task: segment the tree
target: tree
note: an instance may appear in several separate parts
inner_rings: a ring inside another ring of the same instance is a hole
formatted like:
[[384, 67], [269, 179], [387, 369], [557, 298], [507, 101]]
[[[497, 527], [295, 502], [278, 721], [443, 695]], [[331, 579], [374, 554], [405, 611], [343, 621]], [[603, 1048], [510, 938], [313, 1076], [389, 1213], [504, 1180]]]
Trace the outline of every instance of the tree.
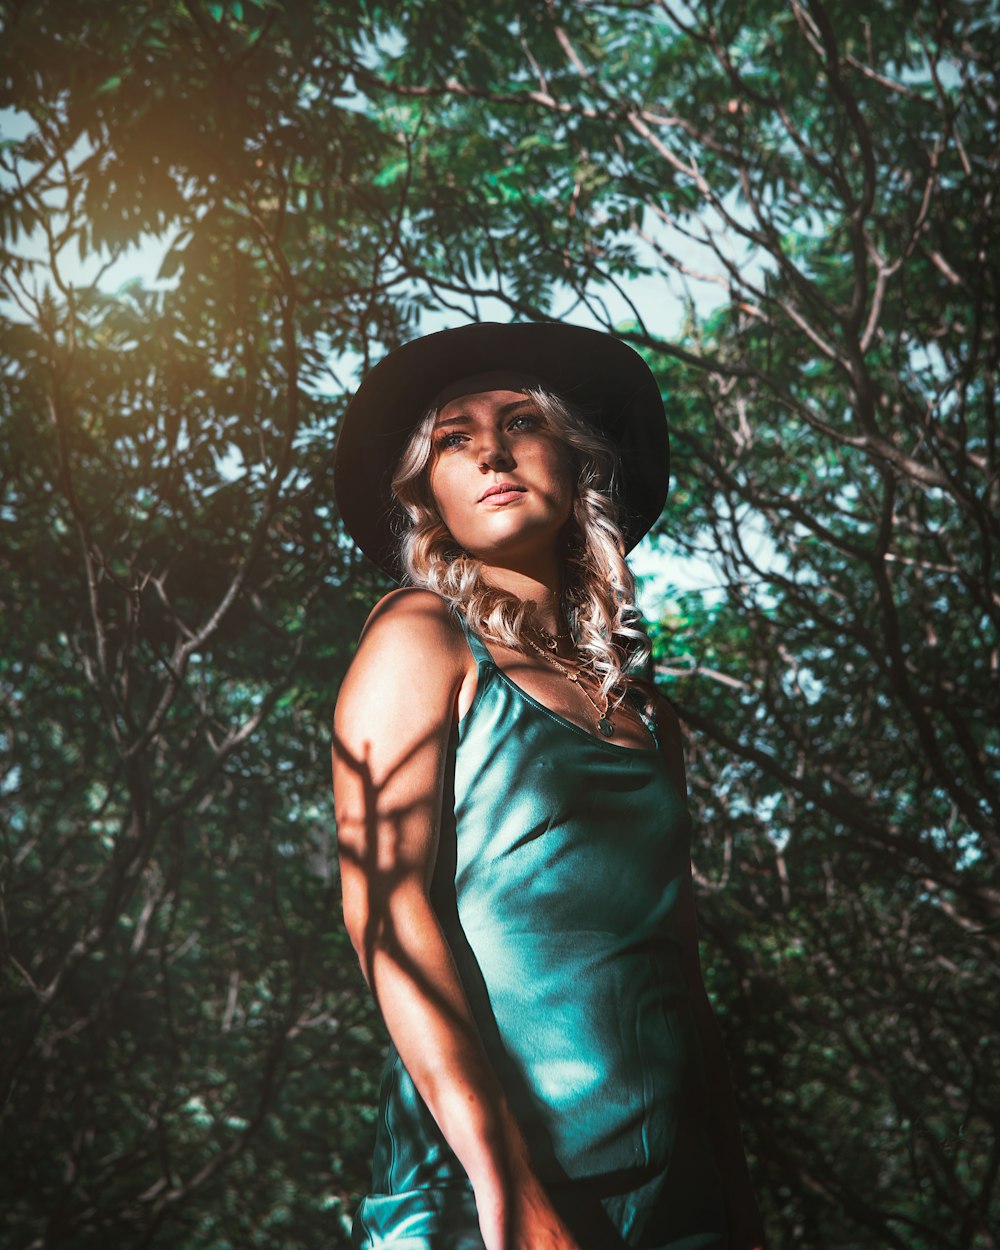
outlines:
[[[7, 146], [5, 195], [4, 448], [4, 973], [5, 1243], [82, 1245], [324, 1243], [368, 1170], [364, 1106], [372, 1100], [374, 1022], [341, 928], [329, 806], [328, 721], [337, 681], [378, 584], [342, 539], [332, 505], [331, 452], [340, 397], [328, 361], [351, 344], [404, 334], [408, 314], [384, 294], [385, 207], [374, 184], [387, 147], [371, 120], [342, 106], [348, 86], [313, 101], [304, 65], [363, 38], [358, 17], [327, 8], [311, 31], [280, 12], [247, 6], [242, 20], [180, 5], [114, 11], [98, 5], [32, 7], [10, 17], [3, 56], [8, 98], [31, 123], [25, 140]], [[129, 282], [113, 296], [66, 276], [74, 248], [109, 265], [139, 239], [159, 233], [170, 242], [156, 288]], [[347, 78], [349, 59], [329, 71]]]
[[[6, 96], [31, 125], [4, 153], [4, 672], [3, 897], [7, 1120], [20, 1128], [3, 1170], [13, 1245], [308, 1245], [325, 1236], [364, 1186], [380, 1036], [339, 926], [326, 790], [325, 719], [362, 618], [383, 584], [344, 543], [330, 502], [330, 450], [354, 352], [363, 364], [416, 331], [425, 313], [585, 318], [622, 334], [647, 354], [668, 396], [677, 469], [661, 540], [668, 559], [708, 550], [719, 565], [719, 591], [675, 595], [654, 627], [661, 678], [693, 731], [689, 762], [704, 931], [773, 1247], [994, 1247], [1000, 1089], [988, 1004], [996, 999], [998, 744], [996, 342], [997, 19], [989, 3], [891, 5], [598, 3], [251, 4], [47, 5], [9, 9], [2, 54]], [[150, 233], [166, 240], [161, 283], [107, 293], [67, 280], [68, 250], [109, 263]], [[677, 335], [644, 293], [674, 289], [688, 311]]]
[[[410, 106], [412, 207], [404, 253], [435, 295], [454, 302], [492, 295], [523, 317], [545, 315], [553, 288], [570, 291], [579, 308], [614, 329], [603, 302], [640, 272], [677, 280], [690, 308], [686, 333], [670, 343], [638, 305], [620, 331], [651, 355], [673, 412], [678, 481], [665, 528], [667, 552], [714, 552], [722, 594], [680, 597], [659, 631], [660, 669], [697, 739], [692, 763], [707, 930], [725, 957], [715, 972], [776, 1244], [820, 1246], [993, 1246], [1000, 1088], [987, 1016], [974, 1005], [996, 998], [998, 772], [995, 554], [997, 523], [996, 15], [989, 5], [912, 5], [903, 23], [895, 6], [696, 5], [689, 11], [666, 4], [548, 5], [545, 18], [523, 14], [506, 42], [482, 30], [463, 57], [422, 28], [403, 56], [372, 69], [380, 87]], [[725, 298], [710, 316], [695, 295], [700, 268]], [[434, 16], [455, 26], [452, 6], [434, 6]]]
[[[487, 36], [475, 46], [490, 64], [468, 68], [430, 39], [442, 60], [416, 55], [380, 69], [383, 88], [414, 102], [414, 188], [425, 193], [426, 215], [413, 214], [409, 255], [439, 295], [500, 294], [519, 315], [539, 315], [554, 280], [603, 321], [600, 295], [647, 265], [689, 292], [689, 328], [679, 342], [663, 342], [636, 308], [626, 335], [651, 353], [671, 400], [678, 456], [668, 551], [717, 551], [724, 595], [681, 598], [661, 633], [661, 668], [699, 742], [691, 762], [702, 842], [706, 928], [726, 957], [716, 974], [776, 1241], [814, 1246], [993, 1246], [1000, 1085], [980, 1004], [995, 999], [998, 821], [995, 545], [998, 528], [996, 469], [996, 197], [995, 16], [986, 6], [914, 6], [905, 25], [888, 5], [865, 13], [823, 5], [694, 7], [690, 15], [665, 5], [550, 6], [544, 32], [520, 24], [521, 65], [512, 75]], [[676, 239], [695, 241], [725, 299], [712, 317], [696, 314], [694, 262], [674, 251]], [[434, 262], [470, 234], [479, 244], [465, 276]], [[440, 171], [488, 164], [487, 178], [449, 183]], [[514, 262], [528, 241], [529, 275]]]

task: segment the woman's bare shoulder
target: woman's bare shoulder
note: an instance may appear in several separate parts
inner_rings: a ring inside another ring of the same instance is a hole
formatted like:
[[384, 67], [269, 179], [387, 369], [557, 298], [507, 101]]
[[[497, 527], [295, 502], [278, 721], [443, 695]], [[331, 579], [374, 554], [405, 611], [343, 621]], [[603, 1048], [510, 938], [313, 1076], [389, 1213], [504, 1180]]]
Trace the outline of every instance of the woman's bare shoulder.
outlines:
[[448, 601], [434, 592], [418, 587], [403, 587], [388, 593], [374, 606], [363, 629], [359, 643], [359, 652], [364, 648], [402, 647], [407, 653], [416, 657], [428, 651], [457, 652], [462, 641], [462, 630]]
[[433, 592], [418, 588], [407, 587], [390, 592], [375, 605], [363, 629], [356, 652], [341, 687], [338, 707], [358, 699], [388, 703], [417, 696], [417, 705], [436, 708], [450, 703], [468, 668], [467, 653], [461, 628], [447, 601]]
[[400, 590], [392, 590], [373, 607], [357, 644], [357, 659], [375, 653], [381, 655], [388, 651], [396, 651], [410, 664], [433, 662], [437, 665], [459, 664], [465, 670], [465, 641], [459, 622], [448, 601], [433, 592], [416, 586], [405, 586]]

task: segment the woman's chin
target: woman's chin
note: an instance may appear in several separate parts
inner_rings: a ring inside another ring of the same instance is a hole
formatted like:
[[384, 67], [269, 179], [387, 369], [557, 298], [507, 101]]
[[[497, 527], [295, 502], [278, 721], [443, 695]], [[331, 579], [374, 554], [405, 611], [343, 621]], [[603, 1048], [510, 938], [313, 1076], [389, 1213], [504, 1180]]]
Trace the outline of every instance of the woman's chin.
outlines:
[[507, 567], [521, 564], [532, 566], [554, 557], [558, 548], [558, 532], [546, 529], [527, 534], [521, 531], [507, 535], [492, 536], [489, 541], [483, 540], [463, 545], [469, 554], [483, 563]]
[[526, 517], [495, 518], [496, 523], [485, 532], [456, 536], [456, 540], [471, 556], [486, 563], [498, 562], [505, 564], [512, 560], [536, 564], [555, 555], [559, 549], [560, 536], [566, 523], [566, 517], [527, 519]]

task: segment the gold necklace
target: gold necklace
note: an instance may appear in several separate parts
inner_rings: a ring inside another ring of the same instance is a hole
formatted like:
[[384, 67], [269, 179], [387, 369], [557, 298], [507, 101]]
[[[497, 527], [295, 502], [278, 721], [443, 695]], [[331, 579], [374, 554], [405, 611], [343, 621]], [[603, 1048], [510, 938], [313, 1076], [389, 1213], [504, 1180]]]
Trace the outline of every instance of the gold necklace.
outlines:
[[569, 669], [548, 650], [542, 648], [529, 637], [525, 635], [525, 640], [541, 657], [560, 671], [568, 680], [576, 685], [584, 694], [593, 707], [598, 716], [597, 727], [602, 736], [609, 737], [614, 734], [614, 725], [608, 716], [609, 702], [607, 694], [603, 694], [603, 708], [594, 700], [586, 686], [579, 678], [579, 673]]

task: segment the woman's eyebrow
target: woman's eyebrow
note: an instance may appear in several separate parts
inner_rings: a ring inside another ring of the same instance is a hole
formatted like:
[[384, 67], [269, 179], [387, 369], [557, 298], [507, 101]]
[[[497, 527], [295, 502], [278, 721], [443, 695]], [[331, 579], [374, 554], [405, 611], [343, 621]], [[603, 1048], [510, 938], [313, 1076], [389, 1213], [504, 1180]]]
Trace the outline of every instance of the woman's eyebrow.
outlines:
[[503, 406], [500, 410], [500, 415], [505, 416], [526, 405], [538, 410], [537, 402], [531, 396], [524, 396], [521, 400], [515, 401]]
[[[530, 397], [526, 396], [521, 399], [504, 405], [499, 409], [497, 415], [504, 417], [525, 405], [530, 405], [534, 402]], [[468, 424], [473, 419], [464, 413], [455, 416], [436, 421], [434, 428], [457, 424]]]

